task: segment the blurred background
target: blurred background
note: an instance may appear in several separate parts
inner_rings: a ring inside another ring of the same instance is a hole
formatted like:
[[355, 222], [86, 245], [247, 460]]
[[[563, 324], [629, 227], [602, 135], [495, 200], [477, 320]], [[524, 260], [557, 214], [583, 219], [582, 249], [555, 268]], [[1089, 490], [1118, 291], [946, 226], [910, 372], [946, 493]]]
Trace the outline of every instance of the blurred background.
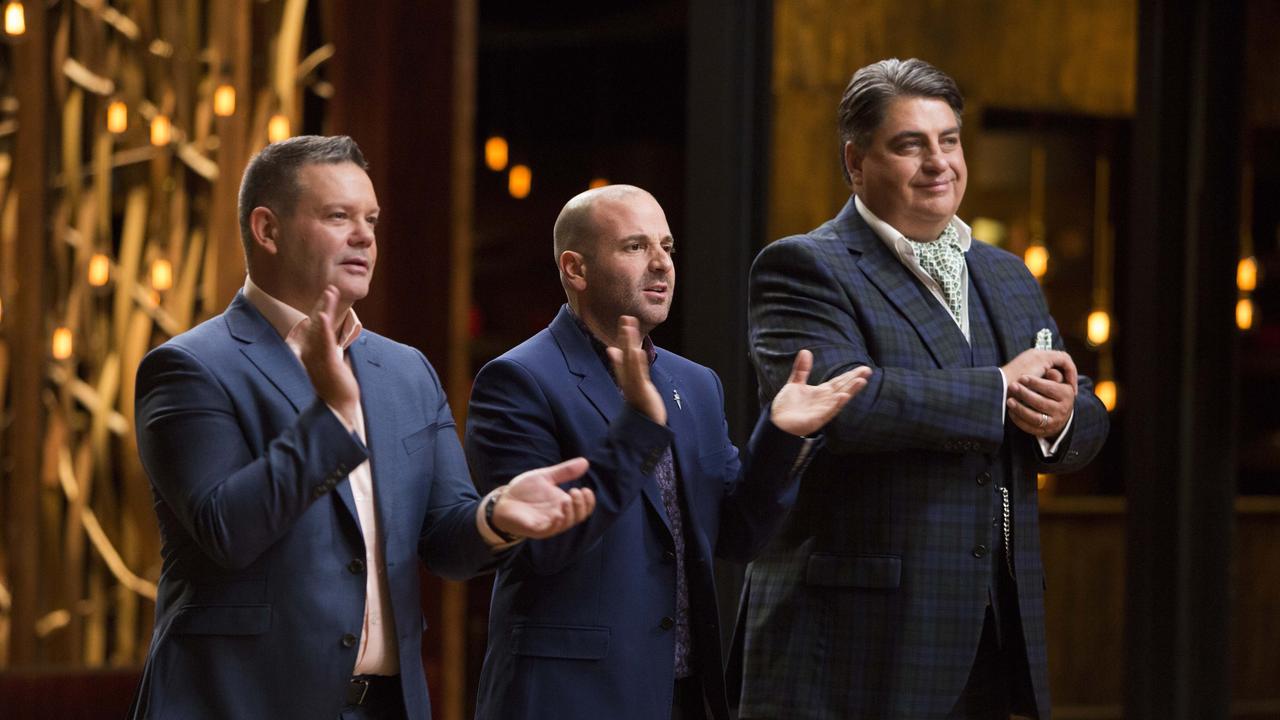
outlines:
[[[649, 189], [665, 209], [678, 242], [679, 294], [655, 341], [720, 373], [730, 428], [739, 440], [753, 423], [757, 400], [746, 345], [746, 277], [752, 258], [766, 242], [820, 225], [845, 203], [834, 110], [852, 71], [882, 57], [922, 57], [954, 76], [966, 95], [964, 141], [971, 179], [960, 213], [980, 238], [1021, 256], [1041, 283], [1070, 352], [1113, 415], [1107, 447], [1085, 472], [1040, 478], [1052, 693], [1057, 718], [1280, 718], [1280, 206], [1280, 50], [1270, 36], [1280, 20], [1277, 0], [813, 0], [530, 2], [483, 0], [0, 0], [0, 707], [5, 717], [120, 717], [128, 705], [149, 640], [161, 557], [148, 484], [137, 459], [133, 430], [133, 372], [145, 351], [223, 309], [244, 280], [234, 207], [241, 170], [266, 142], [302, 133], [351, 134], [364, 149], [382, 209], [378, 275], [358, 311], [366, 327], [422, 349], [442, 374], [461, 428], [471, 379], [482, 364], [546, 326], [563, 300], [551, 253], [551, 226], [565, 200], [595, 184], [630, 183]], [[469, 717], [485, 641], [488, 580], [427, 582], [422, 605], [430, 623], [425, 650], [433, 707], [446, 720]], [[720, 568], [724, 611], [733, 614], [740, 567]]]

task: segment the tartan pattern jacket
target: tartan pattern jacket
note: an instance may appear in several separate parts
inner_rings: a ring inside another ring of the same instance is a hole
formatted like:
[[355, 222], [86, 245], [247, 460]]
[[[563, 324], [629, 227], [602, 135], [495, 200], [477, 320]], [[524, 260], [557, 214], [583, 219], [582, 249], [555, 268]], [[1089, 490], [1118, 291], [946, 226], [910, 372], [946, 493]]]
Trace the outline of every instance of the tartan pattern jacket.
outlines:
[[[748, 570], [737, 637], [742, 718], [902, 719], [945, 717], [959, 697], [975, 657], [993, 579], [990, 557], [977, 557], [980, 546], [998, 548], [997, 504], [989, 482], [994, 465], [1005, 470], [1014, 508], [1013, 550], [1021, 615], [1040, 718], [1050, 717], [1036, 487], [1036, 472], [1070, 472], [1088, 463], [1105, 441], [1109, 420], [1087, 377], [1080, 377], [1072, 425], [1053, 457], [1044, 458], [1032, 437], [1003, 420], [1003, 380], [995, 367], [973, 367], [970, 349], [955, 324], [859, 215], [851, 199], [837, 217], [805, 235], [784, 238], [761, 251], [750, 276], [750, 345], [764, 402], [786, 382], [792, 356], [803, 347], [815, 353], [812, 382], [821, 382], [860, 364], [875, 369], [869, 384], [826, 429], [827, 444], [814, 460], [781, 532]], [[1038, 284], [1015, 255], [977, 241], [966, 255], [971, 293], [980, 293], [1005, 363], [1033, 345], [1039, 329], [1052, 329], [1058, 350], [1063, 346]]]

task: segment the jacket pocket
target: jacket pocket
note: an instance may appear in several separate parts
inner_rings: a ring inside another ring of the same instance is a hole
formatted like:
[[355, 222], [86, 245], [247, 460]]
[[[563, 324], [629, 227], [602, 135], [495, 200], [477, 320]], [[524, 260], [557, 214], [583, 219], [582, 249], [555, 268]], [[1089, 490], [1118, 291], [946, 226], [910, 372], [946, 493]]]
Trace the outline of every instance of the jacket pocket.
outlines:
[[610, 631], [608, 627], [585, 626], [535, 625], [527, 624], [513, 626], [510, 631], [511, 653], [517, 655], [554, 658], [598, 660], [607, 657], [610, 639]]
[[813, 553], [808, 558], [804, 581], [809, 585], [831, 587], [850, 587], [876, 589], [891, 589], [899, 587], [901, 582], [901, 557], [893, 555], [839, 555], [824, 553]]
[[254, 635], [266, 633], [270, 629], [271, 619], [271, 604], [254, 604], [252, 605], [187, 605], [179, 610], [170, 627], [171, 634], [217, 635]]
[[402, 438], [402, 443], [405, 450], [408, 455], [412, 455], [420, 451], [432, 444], [435, 425], [429, 425]]

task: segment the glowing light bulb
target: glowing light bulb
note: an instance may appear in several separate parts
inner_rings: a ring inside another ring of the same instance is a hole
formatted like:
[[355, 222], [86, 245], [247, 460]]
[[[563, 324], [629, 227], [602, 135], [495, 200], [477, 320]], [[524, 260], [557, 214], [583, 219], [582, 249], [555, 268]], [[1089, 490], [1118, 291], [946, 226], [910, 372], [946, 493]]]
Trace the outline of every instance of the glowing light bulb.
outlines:
[[1256, 259], [1252, 256], [1240, 259], [1237, 269], [1237, 285], [1239, 290], [1245, 292], [1250, 292], [1256, 289], [1257, 281], [1257, 266]]
[[228, 117], [234, 114], [236, 106], [236, 95], [235, 88], [231, 85], [227, 83], [222, 83], [215, 89], [213, 97], [213, 108], [214, 114], [220, 117]]
[[1094, 346], [1099, 346], [1105, 343], [1109, 340], [1111, 328], [1111, 318], [1107, 312], [1101, 310], [1097, 310], [1090, 313], [1087, 320], [1087, 334], [1088, 342]]
[[126, 131], [128, 126], [128, 111], [127, 106], [122, 100], [115, 100], [109, 104], [107, 111], [107, 125], [108, 131], [114, 134], [120, 134]]
[[96, 253], [90, 259], [87, 272], [88, 282], [91, 286], [97, 287], [101, 287], [107, 284], [110, 274], [110, 263], [108, 257], [102, 253]]
[[58, 360], [65, 360], [71, 356], [73, 348], [73, 338], [71, 330], [64, 326], [56, 329], [53, 334], [52, 341], [52, 353], [54, 358]]
[[1042, 245], [1033, 245], [1028, 247], [1024, 255], [1024, 261], [1029, 270], [1035, 278], [1040, 279], [1046, 274], [1049, 260], [1049, 251]]
[[497, 172], [506, 168], [509, 158], [509, 147], [507, 141], [502, 136], [492, 136], [486, 140], [484, 148], [485, 161], [486, 167], [493, 171]]
[[605, 178], [598, 177], [591, 180], [588, 185], [589, 189], [594, 189], [607, 186], [609, 184], [609, 180]]
[[1108, 412], [1113, 411], [1116, 407], [1118, 392], [1117, 386], [1115, 382], [1110, 380], [1102, 380], [1097, 383], [1094, 388], [1094, 393], [1101, 401]]
[[164, 146], [169, 144], [172, 138], [172, 128], [170, 120], [166, 115], [161, 114], [155, 116], [150, 125], [150, 141], [152, 145], [159, 146]]
[[291, 136], [290, 120], [284, 114], [275, 114], [270, 120], [268, 124], [268, 140], [273, 143], [285, 140]]
[[510, 168], [508, 183], [508, 189], [511, 196], [517, 199], [522, 199], [528, 196], [531, 190], [531, 169], [524, 165], [515, 165]]
[[163, 258], [155, 260], [152, 264], [150, 274], [152, 287], [158, 291], [162, 291], [170, 289], [173, 283], [173, 271], [171, 262]]
[[1251, 299], [1247, 298], [1242, 298], [1237, 302], [1236, 309], [1236, 321], [1237, 325], [1240, 330], [1248, 330], [1252, 327], [1254, 320], [1254, 308]]
[[4, 24], [6, 33], [15, 36], [22, 35], [26, 32], [25, 17], [25, 12], [22, 3], [15, 0], [6, 5], [4, 11]]

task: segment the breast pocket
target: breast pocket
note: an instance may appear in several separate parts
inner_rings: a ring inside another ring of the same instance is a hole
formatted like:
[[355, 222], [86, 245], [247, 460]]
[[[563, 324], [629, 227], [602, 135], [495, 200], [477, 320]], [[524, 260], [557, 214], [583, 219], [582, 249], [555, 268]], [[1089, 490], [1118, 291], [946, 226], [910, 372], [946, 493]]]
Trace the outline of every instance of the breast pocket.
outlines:
[[512, 627], [510, 631], [511, 652], [516, 655], [552, 658], [598, 660], [606, 657], [609, 649], [610, 628], [597, 626], [574, 626], [525, 624]]
[[254, 635], [266, 633], [270, 629], [271, 621], [271, 606], [267, 604], [245, 604], [241, 605], [188, 605], [181, 608], [171, 624], [170, 633], [178, 635]]
[[431, 447], [434, 441], [435, 425], [428, 425], [402, 438], [402, 444], [405, 450], [406, 454], [411, 456], [421, 452]]

